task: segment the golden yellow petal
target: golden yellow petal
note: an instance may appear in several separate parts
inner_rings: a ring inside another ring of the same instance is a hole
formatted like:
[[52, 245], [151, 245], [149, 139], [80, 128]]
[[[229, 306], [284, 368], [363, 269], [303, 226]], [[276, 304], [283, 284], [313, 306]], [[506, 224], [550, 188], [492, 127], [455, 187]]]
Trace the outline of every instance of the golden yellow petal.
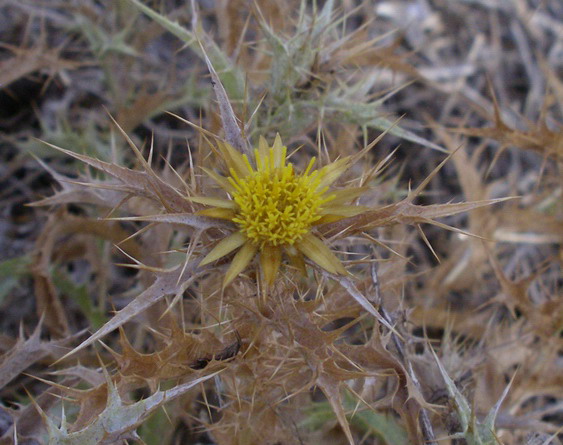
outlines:
[[302, 255], [295, 247], [291, 246], [287, 246], [285, 249], [286, 253], [289, 258], [291, 266], [297, 269], [302, 275], [306, 276], [306, 268], [304, 260]]
[[322, 217], [313, 223], [313, 226], [317, 226], [323, 224], [335, 222], [345, 218], [355, 216], [370, 210], [370, 208], [366, 206], [336, 206], [328, 205], [318, 212]]
[[215, 208], [206, 209], [196, 212], [196, 214], [210, 217], [228, 220], [232, 220], [237, 215], [234, 211], [230, 209], [220, 208], [215, 207]]
[[234, 187], [230, 184], [227, 178], [220, 175], [211, 170], [208, 169], [204, 167], [201, 167], [204, 172], [210, 177], [222, 188], [229, 193], [233, 193], [235, 191]]
[[349, 188], [346, 188], [339, 190], [328, 192], [327, 195], [333, 198], [329, 201], [330, 205], [341, 205], [347, 203], [360, 196], [370, 188], [367, 187], [353, 187]]
[[257, 246], [252, 243], [248, 241], [243, 246], [237, 253], [233, 259], [231, 264], [224, 277], [223, 284], [223, 289], [237, 276], [246, 268], [251, 261], [255, 255], [257, 250]]
[[279, 133], [277, 133], [275, 139], [273, 146], [272, 145], [274, 160], [274, 164], [275, 168], [280, 168], [284, 166], [286, 161], [287, 149], [283, 144]]
[[320, 190], [331, 185], [335, 181], [350, 167], [351, 163], [351, 157], [345, 157], [329, 164], [319, 170], [321, 176], [321, 180], [319, 184], [318, 189]]
[[281, 263], [281, 251], [279, 247], [271, 246], [265, 246], [260, 253], [260, 262], [261, 268], [265, 281], [268, 285], [272, 285], [274, 282], [279, 268]]
[[313, 226], [316, 226], [329, 223], [335, 222], [345, 218], [344, 216], [332, 215], [325, 215], [320, 218], [320, 219], [313, 223]]
[[339, 260], [321, 240], [313, 235], [309, 233], [302, 237], [302, 239], [294, 246], [302, 253], [321, 267], [331, 273], [346, 275], [347, 273], [345, 269]]
[[277, 150], [281, 150], [283, 147], [283, 145], [280, 134], [278, 133], [276, 133], [276, 134], [273, 146], [272, 147], [275, 151]]
[[245, 160], [245, 156], [240, 153], [229, 144], [218, 140], [217, 145], [221, 153], [221, 156], [224, 160], [229, 168], [231, 168], [242, 178], [246, 177], [253, 169], [249, 168], [248, 160]]
[[201, 261], [200, 266], [203, 266], [212, 262], [228, 254], [239, 247], [244, 244], [247, 240], [242, 232], [236, 232], [231, 235], [223, 239], [209, 252], [205, 258]]
[[236, 204], [234, 201], [222, 198], [208, 197], [201, 197], [195, 196], [186, 198], [190, 201], [206, 205], [233, 210], [236, 209]]
[[262, 160], [267, 159], [269, 151], [269, 147], [267, 142], [265, 138], [261, 135], [259, 138], [258, 150], [257, 150], [259, 155]]

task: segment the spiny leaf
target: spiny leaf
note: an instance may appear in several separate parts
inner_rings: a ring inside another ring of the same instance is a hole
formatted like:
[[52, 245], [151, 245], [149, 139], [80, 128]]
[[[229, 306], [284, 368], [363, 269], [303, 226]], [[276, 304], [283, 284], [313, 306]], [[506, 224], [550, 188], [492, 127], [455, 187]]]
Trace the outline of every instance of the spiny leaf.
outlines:
[[219, 47], [214, 40], [209, 37], [203, 29], [199, 28], [193, 31], [190, 31], [155, 11], [138, 0], [127, 0], [141, 11], [168, 31], [180, 39], [201, 57], [204, 58], [205, 54], [199, 44], [198, 39], [204, 42], [209, 59], [213, 65], [221, 75], [224, 84], [231, 98], [238, 100], [243, 98], [244, 86], [244, 77], [238, 68], [232, 63], [228, 57]]
[[461, 425], [463, 435], [467, 432], [469, 428], [471, 415], [471, 409], [469, 403], [449, 376], [435, 352], [431, 347], [430, 350], [438, 366], [441, 375], [444, 380], [449, 396], [454, 400]]
[[0, 389], [5, 386], [23, 371], [33, 364], [49, 356], [56, 356], [60, 355], [62, 346], [65, 346], [75, 340], [83, 334], [83, 331], [63, 339], [49, 342], [43, 342], [40, 338], [42, 319], [30, 337], [24, 341], [23, 336], [19, 338], [13, 348], [8, 351], [2, 358], [0, 365]]
[[396, 335], [400, 335], [396, 331], [394, 327], [389, 324], [380, 314], [370, 301], [360, 292], [352, 281], [347, 277], [342, 277], [337, 275], [333, 275], [332, 278], [339, 282], [339, 283], [360, 306], [372, 315], [383, 325], [392, 332], [396, 333]]
[[227, 94], [217, 74], [202, 45], [203, 55], [212, 79], [212, 84], [219, 106], [221, 119], [225, 133], [225, 140], [235, 148], [249, 156], [251, 156], [252, 151], [249, 143], [243, 136]]
[[165, 223], [182, 225], [199, 229], [204, 230], [211, 228], [217, 228], [234, 229], [235, 227], [227, 222], [191, 213], [175, 213], [173, 214], [149, 215], [145, 216], [112, 218], [108, 218], [108, 220], [129, 221], [143, 221], [157, 223]]
[[[84, 155], [79, 154], [45, 142], [43, 142], [47, 145], [106, 173], [124, 183], [128, 187], [114, 187], [115, 190], [121, 190], [131, 192], [135, 192], [142, 196], [146, 196], [164, 205], [174, 212], [184, 212], [192, 210], [192, 205], [184, 198], [180, 192], [159, 178], [152, 171], [136, 171]], [[92, 188], [97, 185], [91, 184]]]
[[389, 131], [389, 133], [397, 137], [444, 153], [448, 152], [445, 148], [418, 135], [409, 130], [404, 129], [382, 116], [383, 112], [379, 103], [377, 102], [365, 104], [338, 98], [330, 99], [326, 104], [328, 110], [334, 110], [336, 115], [349, 122], [370, 128], [374, 128], [383, 131]]
[[332, 379], [327, 375], [323, 375], [318, 378], [316, 382], [327, 398], [337, 418], [339, 423], [343, 430], [350, 445], [354, 445], [355, 444], [346, 415], [342, 402], [342, 398], [340, 392], [340, 384], [336, 381]]
[[119, 188], [112, 184], [106, 184], [103, 182], [91, 182], [89, 187], [70, 178], [56, 172], [37, 157], [36, 160], [57, 182], [62, 188], [53, 195], [28, 204], [27, 205], [35, 207], [42, 206], [50, 206], [80, 202], [86, 204], [90, 204], [111, 207], [117, 207], [127, 195], [127, 190], [123, 188]]
[[[79, 351], [101, 339], [105, 336], [168, 295], [179, 295], [202, 273], [197, 271], [197, 266], [200, 261], [190, 261], [184, 270], [179, 266], [171, 270], [158, 273], [154, 283], [145, 290], [126, 306], [115, 314], [112, 318], [90, 337], [64, 356], [61, 360]], [[185, 280], [179, 282], [180, 276], [187, 276]]]
[[85, 65], [85, 62], [78, 62], [70, 60], [66, 60], [59, 57], [60, 49], [46, 48], [43, 37], [40, 42], [35, 48], [21, 48], [4, 43], [0, 43], [0, 48], [6, 49], [13, 53], [15, 57], [4, 60], [0, 63], [0, 89], [6, 88], [9, 84], [38, 70], [47, 69], [53, 73], [67, 69], [72, 70]]
[[105, 409], [89, 424], [81, 430], [69, 433], [64, 426], [66, 421], [64, 414], [59, 428], [55, 425], [53, 421], [44, 414], [43, 418], [47, 425], [50, 445], [89, 445], [110, 444], [124, 439], [137, 437], [134, 430], [156, 410], [168, 402], [184, 394], [192, 388], [218, 375], [222, 371], [218, 371], [208, 375], [192, 379], [188, 382], [176, 386], [170, 390], [158, 391], [145, 399], [132, 404], [125, 404], [119, 394], [116, 386], [109, 378], [107, 386], [107, 400]]
[[323, 225], [318, 228], [319, 232], [325, 237], [329, 238], [335, 236], [341, 238], [351, 234], [378, 227], [388, 226], [398, 224], [407, 224], [414, 225], [422, 223], [439, 224], [433, 218], [441, 218], [466, 212], [483, 207], [506, 201], [515, 198], [511, 197], [472, 202], [449, 204], [438, 204], [426, 206], [421, 206], [412, 204], [409, 198], [394, 204], [365, 212], [359, 215], [343, 219], [339, 221]]
[[493, 161], [493, 165], [505, 149], [510, 146], [515, 146], [521, 149], [530, 150], [546, 157], [550, 157], [554, 159], [560, 159], [563, 152], [563, 130], [561, 125], [553, 131], [544, 120], [536, 123], [529, 123], [527, 132], [509, 126], [502, 118], [499, 106], [495, 99], [494, 106], [494, 126], [486, 128], [467, 128], [451, 129], [450, 131], [468, 136], [494, 139], [499, 142], [501, 146]]

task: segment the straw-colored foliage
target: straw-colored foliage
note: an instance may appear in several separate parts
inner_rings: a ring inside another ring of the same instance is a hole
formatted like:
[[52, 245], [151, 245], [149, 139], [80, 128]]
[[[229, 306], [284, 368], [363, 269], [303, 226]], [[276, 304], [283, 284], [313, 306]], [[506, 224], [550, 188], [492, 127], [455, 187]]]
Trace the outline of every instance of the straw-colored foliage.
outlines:
[[7, 1], [0, 11], [11, 23], [0, 25], [0, 92], [7, 107], [24, 110], [0, 117], [6, 151], [0, 173], [9, 219], [0, 220], [0, 245], [8, 255], [0, 264], [0, 445], [23, 443], [82, 445], [125, 443], [246, 445], [361, 444], [557, 444], [561, 433], [563, 370], [561, 365], [563, 226], [562, 138], [563, 85], [557, 75], [562, 66], [558, 2], [420, 2], [221, 0], [174, 5], [165, 1]]

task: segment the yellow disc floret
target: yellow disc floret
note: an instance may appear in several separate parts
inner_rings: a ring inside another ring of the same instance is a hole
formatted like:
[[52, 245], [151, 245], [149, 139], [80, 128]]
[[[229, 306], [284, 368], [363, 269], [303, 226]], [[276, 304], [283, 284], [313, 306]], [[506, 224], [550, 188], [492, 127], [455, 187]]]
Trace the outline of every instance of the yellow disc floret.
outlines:
[[250, 167], [251, 173], [241, 179], [231, 168], [229, 181], [234, 188], [233, 199], [237, 206], [236, 217], [231, 219], [240, 226], [241, 230], [252, 243], [261, 247], [268, 246], [292, 245], [299, 240], [310, 230], [312, 225], [321, 218], [321, 206], [331, 198], [323, 196], [326, 188], [319, 190], [320, 176], [318, 171], [310, 172], [315, 159], [311, 159], [307, 170], [301, 175], [296, 174], [291, 163], [285, 164], [285, 153], [280, 158], [284, 161], [276, 166], [275, 152], [271, 148], [266, 156], [262, 156], [256, 151], [256, 157], [257, 170]]

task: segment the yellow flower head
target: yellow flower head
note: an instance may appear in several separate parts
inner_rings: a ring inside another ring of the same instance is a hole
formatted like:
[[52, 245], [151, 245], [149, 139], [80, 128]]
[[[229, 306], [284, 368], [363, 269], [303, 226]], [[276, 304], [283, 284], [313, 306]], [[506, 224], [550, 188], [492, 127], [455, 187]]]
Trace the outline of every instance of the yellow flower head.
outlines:
[[[319, 189], [320, 179], [318, 172], [309, 173], [314, 162], [312, 158], [306, 171], [301, 175], [296, 175], [292, 164], [277, 166], [275, 162], [274, 148], [270, 148], [265, 160], [256, 152], [257, 169], [244, 178], [239, 178], [233, 170], [229, 181], [236, 190], [233, 194], [233, 199], [238, 207], [237, 215], [233, 220], [250, 241], [262, 247], [266, 245], [276, 246], [285, 245], [292, 245], [308, 232], [313, 224], [321, 218], [321, 206], [334, 197], [323, 195], [327, 188]], [[282, 159], [285, 159], [286, 147], [283, 147]]]
[[273, 283], [280, 267], [283, 251], [294, 265], [303, 271], [304, 267], [303, 255], [331, 273], [346, 274], [346, 269], [324, 243], [311, 232], [315, 225], [355, 215], [362, 211], [362, 207], [341, 204], [358, 196], [364, 189], [357, 188], [329, 192], [329, 187], [350, 165], [350, 158], [345, 158], [330, 164], [319, 170], [313, 170], [315, 159], [311, 159], [304, 172], [296, 174], [293, 164], [287, 162], [287, 150], [278, 134], [272, 147], [268, 146], [264, 138], [260, 138], [259, 147], [255, 151], [255, 168], [246, 155], [242, 155], [226, 143], [218, 142], [219, 153], [226, 162], [230, 176], [224, 177], [204, 169], [229, 195], [230, 199], [199, 197], [190, 198], [197, 203], [214, 206], [198, 213], [212, 217], [230, 220], [238, 226], [239, 230], [220, 241], [202, 261], [200, 265], [206, 265], [240, 248], [224, 278], [223, 287], [244, 270], [258, 252], [263, 276], [268, 285]]

